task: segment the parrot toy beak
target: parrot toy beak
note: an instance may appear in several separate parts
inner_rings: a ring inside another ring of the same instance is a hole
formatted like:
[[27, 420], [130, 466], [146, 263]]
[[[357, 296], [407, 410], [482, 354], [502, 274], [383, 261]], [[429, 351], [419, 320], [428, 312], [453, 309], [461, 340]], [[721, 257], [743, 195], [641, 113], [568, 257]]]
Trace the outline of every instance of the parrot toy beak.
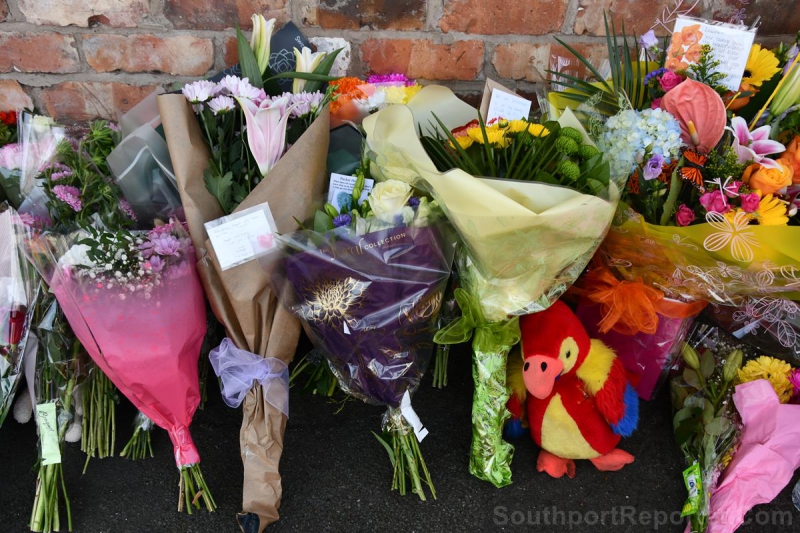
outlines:
[[558, 359], [541, 355], [526, 358], [523, 368], [523, 377], [526, 388], [536, 398], [542, 400], [547, 398], [551, 393], [556, 380], [560, 375], [563, 370], [563, 363]]

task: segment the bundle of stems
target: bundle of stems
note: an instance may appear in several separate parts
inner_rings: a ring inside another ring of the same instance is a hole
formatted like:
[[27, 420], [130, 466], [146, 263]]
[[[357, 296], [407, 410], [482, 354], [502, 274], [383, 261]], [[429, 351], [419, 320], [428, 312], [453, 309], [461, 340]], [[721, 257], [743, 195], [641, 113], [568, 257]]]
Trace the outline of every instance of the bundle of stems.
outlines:
[[110, 380], [100, 368], [95, 366], [91, 370], [87, 379], [82, 386], [83, 392], [82, 396], [83, 412], [81, 449], [87, 456], [84, 468], [85, 472], [92, 457], [105, 458], [114, 455], [114, 447], [116, 435], [115, 406], [118, 401], [117, 389]]

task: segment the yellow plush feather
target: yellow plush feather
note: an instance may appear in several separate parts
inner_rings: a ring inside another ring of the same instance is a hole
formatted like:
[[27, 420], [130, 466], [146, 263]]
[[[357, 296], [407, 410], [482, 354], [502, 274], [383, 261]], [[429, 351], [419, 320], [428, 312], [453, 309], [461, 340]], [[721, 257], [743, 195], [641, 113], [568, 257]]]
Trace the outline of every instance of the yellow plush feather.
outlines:
[[509, 354], [507, 362], [507, 386], [511, 394], [515, 395], [520, 402], [524, 404], [526, 398], [527, 392], [523, 377], [523, 368], [524, 362], [521, 351], [517, 346]]
[[609, 374], [616, 356], [613, 351], [601, 341], [592, 338], [590, 352], [576, 373], [578, 377], [585, 383], [587, 392], [595, 396], [603, 386]]

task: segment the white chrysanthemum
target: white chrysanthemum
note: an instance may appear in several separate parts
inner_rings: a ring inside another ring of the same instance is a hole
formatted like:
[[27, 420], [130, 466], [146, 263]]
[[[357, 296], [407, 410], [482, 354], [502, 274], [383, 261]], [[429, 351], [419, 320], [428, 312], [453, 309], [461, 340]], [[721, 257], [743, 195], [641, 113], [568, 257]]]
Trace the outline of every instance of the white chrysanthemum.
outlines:
[[182, 93], [191, 103], [196, 104], [201, 103], [206, 101], [217, 92], [217, 86], [212, 82], [205, 80], [198, 80], [198, 81], [185, 85], [182, 89]]

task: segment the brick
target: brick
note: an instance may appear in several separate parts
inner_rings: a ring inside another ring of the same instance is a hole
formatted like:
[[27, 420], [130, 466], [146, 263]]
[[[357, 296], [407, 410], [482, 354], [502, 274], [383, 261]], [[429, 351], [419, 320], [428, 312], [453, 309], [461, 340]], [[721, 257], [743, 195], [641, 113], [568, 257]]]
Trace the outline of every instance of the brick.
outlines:
[[8, 9], [6, 0], [0, 0], [0, 22], [4, 21], [6, 18], [8, 14]]
[[278, 26], [289, 19], [288, 6], [290, 0], [164, 0], [164, 14], [173, 24], [178, 29], [198, 29], [221, 30], [234, 27], [238, 25], [244, 29], [252, 28], [251, 15], [256, 14], [261, 14], [268, 19], [277, 18]]
[[328, 29], [348, 29], [357, 30], [363, 27], [368, 27], [374, 30], [388, 29], [393, 30], [417, 30], [424, 29], [426, 17], [426, 0], [408, 0], [404, 1], [390, 0], [319, 0], [317, 22], [320, 27]]
[[[673, 4], [673, 0], [580, 0], [579, 7], [574, 26], [575, 34], [605, 35], [604, 13], [610, 12], [609, 21], [610, 27], [613, 19], [617, 34], [621, 34], [624, 23], [626, 35], [640, 35], [646, 32], [653, 26], [655, 19], [661, 15], [664, 8], [669, 5]], [[660, 35], [666, 35], [668, 32], [659, 26], [655, 31]], [[694, 2], [687, 0], [687, 8]], [[699, 4], [695, 14], [699, 14]]]
[[160, 72], [173, 75], [200, 76], [204, 74], [212, 67], [214, 57], [213, 42], [209, 39], [193, 37], [189, 35], [181, 35], [173, 37], [159, 37], [154, 35], [140, 34], [126, 36], [101, 34], [92, 36], [84, 40], [83, 47], [86, 62], [97, 72], [123, 71], [128, 72]]
[[5, 33], [0, 33], [0, 72], [10, 72], [15, 70], [25, 72], [69, 73], [80, 71], [79, 59], [73, 37], [52, 32], [44, 33]]
[[407, 39], [369, 39], [361, 45], [361, 56], [366, 69], [373, 73], [404, 73], [410, 77], [432, 80], [476, 80], [483, 69], [484, 45], [483, 41], [471, 40], [457, 41], [451, 44], [436, 44], [426, 39], [415, 40]]
[[76, 121], [84, 121], [96, 118], [102, 118], [117, 120], [119, 115], [127, 111], [143, 99], [156, 90], [157, 86], [135, 86], [118, 83], [86, 82], [65, 82], [43, 89], [42, 94], [47, 114], [59, 120]]
[[[492, 59], [493, 66], [501, 78], [534, 82], [548, 81], [553, 77], [545, 71], [550, 70], [561, 72], [583, 79], [589, 75], [586, 68], [562, 45], [555, 43], [542, 44], [524, 43], [499, 44], [495, 49]], [[606, 45], [574, 43], [570, 45], [590, 61], [592, 65], [599, 68], [603, 60], [607, 58], [607, 50]]]
[[539, 35], [560, 31], [563, 23], [569, 0], [518, 0], [514, 2], [488, 2], [484, 0], [445, 0], [444, 11], [438, 27], [445, 32], [462, 32], [476, 34], [506, 34]]
[[18, 8], [28, 22], [39, 25], [67, 26], [72, 25], [83, 27], [93, 26], [98, 23], [119, 27], [136, 27], [149, 13], [149, 0], [18, 0]]
[[332, 66], [330, 73], [331, 76], [338, 76], [342, 77], [347, 75], [352, 61], [352, 47], [350, 42], [344, 38], [336, 37], [310, 37], [309, 40], [312, 45], [316, 47], [317, 51], [330, 53], [336, 50], [340, 50]]
[[0, 110], [10, 110], [33, 109], [33, 103], [31, 99], [24, 91], [19, 83], [14, 80], [0, 80]]
[[711, 6], [706, 13], [707, 17], [716, 20], [728, 21], [739, 11], [744, 9], [744, 23], [752, 23], [758, 14], [762, 16], [761, 25], [758, 31], [759, 36], [770, 35], [794, 35], [800, 27], [800, 11], [796, 0], [773, 0], [757, 2], [749, 2], [750, 5], [744, 5], [738, 0], [712, 0]]

